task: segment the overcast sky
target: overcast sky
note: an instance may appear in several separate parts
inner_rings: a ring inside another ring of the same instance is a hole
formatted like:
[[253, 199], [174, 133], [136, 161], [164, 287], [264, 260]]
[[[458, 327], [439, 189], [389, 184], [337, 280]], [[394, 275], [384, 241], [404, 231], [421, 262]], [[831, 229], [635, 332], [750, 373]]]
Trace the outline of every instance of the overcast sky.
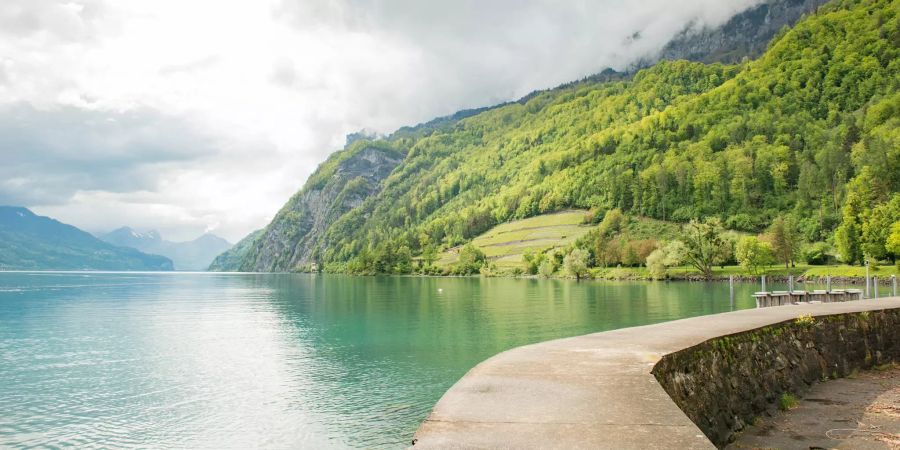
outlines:
[[714, 26], [760, 0], [456, 0], [443, 2], [420, 0], [74, 0], [1, 0], [0, 15], [0, 204], [21, 205], [95, 233], [129, 225], [139, 230], [157, 229], [169, 240], [189, 240], [208, 230], [234, 241], [265, 224], [325, 157], [342, 146], [346, 134], [365, 128], [383, 133], [459, 110], [509, 100], [611, 67], [621, 69], [639, 57], [651, 55], [691, 21]]

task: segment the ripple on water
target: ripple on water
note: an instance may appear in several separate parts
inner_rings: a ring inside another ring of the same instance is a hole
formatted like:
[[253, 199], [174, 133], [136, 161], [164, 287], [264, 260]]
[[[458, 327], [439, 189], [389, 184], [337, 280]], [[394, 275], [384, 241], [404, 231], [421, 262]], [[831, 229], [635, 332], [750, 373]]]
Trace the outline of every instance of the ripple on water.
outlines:
[[[441, 394], [472, 366], [499, 351], [532, 342], [619, 327], [728, 310], [727, 288], [699, 284], [577, 283], [546, 281], [228, 274], [0, 273], [0, 447], [71, 446], [82, 448], [403, 448]], [[739, 307], [750, 307], [752, 286], [738, 288]]]

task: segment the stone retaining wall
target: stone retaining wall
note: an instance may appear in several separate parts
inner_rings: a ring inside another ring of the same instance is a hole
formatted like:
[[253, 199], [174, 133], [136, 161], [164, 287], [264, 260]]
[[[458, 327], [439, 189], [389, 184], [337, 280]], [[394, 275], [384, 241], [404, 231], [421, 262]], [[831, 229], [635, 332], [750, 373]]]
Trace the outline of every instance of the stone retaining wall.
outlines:
[[651, 372], [684, 413], [720, 448], [733, 439], [734, 435], [761, 414], [774, 412], [783, 393], [801, 396], [814, 382], [850, 375], [853, 371], [900, 360], [900, 308], [847, 314], [800, 318], [748, 331], [711, 339], [700, 344], [663, 356]]

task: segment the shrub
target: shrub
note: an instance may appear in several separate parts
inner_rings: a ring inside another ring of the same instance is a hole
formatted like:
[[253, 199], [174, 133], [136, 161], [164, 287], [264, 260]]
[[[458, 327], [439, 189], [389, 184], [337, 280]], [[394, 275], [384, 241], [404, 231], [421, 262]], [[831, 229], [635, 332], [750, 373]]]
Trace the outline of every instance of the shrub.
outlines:
[[799, 404], [797, 398], [793, 395], [789, 393], [783, 393], [779, 400], [779, 409], [782, 411], [787, 411], [796, 408]]
[[810, 315], [800, 315], [795, 321], [796, 324], [805, 327], [809, 327], [815, 325], [816, 321], [815, 318]]
[[675, 240], [655, 250], [648, 255], [646, 259], [646, 264], [652, 278], [655, 279], [662, 279], [666, 277], [668, 268], [679, 264], [683, 261], [686, 250], [684, 244], [680, 241]]
[[540, 275], [546, 278], [551, 277], [556, 270], [553, 263], [550, 259], [545, 259], [540, 265], [538, 271]]
[[567, 273], [579, 280], [586, 274], [588, 266], [588, 253], [586, 250], [578, 248], [574, 248], [570, 253], [565, 256], [563, 263]]
[[463, 275], [467, 275], [479, 273], [485, 262], [485, 257], [484, 253], [472, 244], [470, 243], [464, 246], [460, 251], [459, 256], [459, 261], [452, 271], [456, 274]]
[[815, 242], [806, 246], [803, 251], [803, 258], [806, 263], [812, 265], [825, 265], [833, 261], [834, 257], [832, 255], [833, 249], [827, 242]]
[[759, 226], [750, 214], [740, 213], [728, 217], [725, 222], [725, 226], [730, 229], [745, 231], [752, 231], [757, 230]]

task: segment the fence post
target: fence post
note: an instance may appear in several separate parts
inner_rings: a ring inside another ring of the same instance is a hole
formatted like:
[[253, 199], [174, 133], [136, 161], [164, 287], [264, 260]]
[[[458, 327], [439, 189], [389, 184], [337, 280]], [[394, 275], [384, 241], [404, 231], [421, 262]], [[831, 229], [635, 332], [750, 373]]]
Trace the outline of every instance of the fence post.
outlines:
[[869, 268], [869, 260], [865, 258], [865, 298], [870, 298], [870, 289]]
[[897, 280], [896, 275], [892, 275], [892, 296], [897, 296]]
[[735, 302], [734, 293], [734, 276], [732, 275], [730, 276], [729, 277], [729, 282], [730, 300], [732, 311], [734, 308], [734, 300]]
[[877, 276], [873, 276], [873, 285], [874, 299], [878, 299], [879, 298], [878, 285], [878, 280]]
[[766, 292], [766, 277], [767, 276], [763, 275], [761, 277], [761, 292]]

